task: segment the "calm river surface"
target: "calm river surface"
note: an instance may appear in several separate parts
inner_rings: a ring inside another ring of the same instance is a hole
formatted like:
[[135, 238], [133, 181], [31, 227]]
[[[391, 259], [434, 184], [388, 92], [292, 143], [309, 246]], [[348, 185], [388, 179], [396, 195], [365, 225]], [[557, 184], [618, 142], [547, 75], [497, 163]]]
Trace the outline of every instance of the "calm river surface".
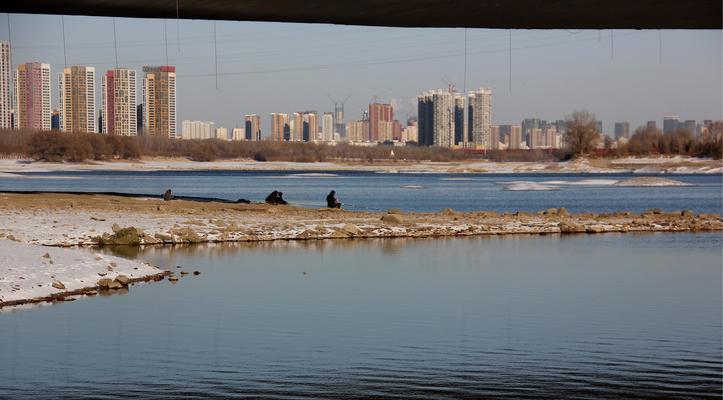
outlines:
[[[696, 212], [721, 213], [723, 205], [723, 180], [721, 175], [668, 175], [672, 179], [679, 180], [690, 185], [681, 187], [615, 187], [614, 182], [641, 175], [623, 174], [455, 174], [386, 173], [343, 171], [320, 174], [311, 172], [263, 171], [161, 171], [153, 172], [94, 171], [78, 172], [27, 173], [22, 178], [0, 178], [0, 190], [107, 191], [150, 194], [161, 194], [169, 187], [178, 195], [216, 197], [235, 200], [239, 197], [261, 202], [272, 190], [281, 190], [288, 201], [294, 204], [310, 207], [323, 206], [325, 197], [329, 190], [335, 190], [346, 209], [379, 210], [394, 208], [411, 211], [439, 211], [449, 207], [459, 210], [536, 211], [553, 207], [564, 207], [573, 212], [643, 211], [653, 207], [668, 210], [690, 209]], [[550, 191], [510, 191], [510, 182], [525, 182], [559, 189]]]
[[128, 295], [86, 298], [74, 302], [0, 312], [0, 398], [56, 399], [61, 398], [382, 398], [657, 398], [720, 398], [723, 383], [721, 234], [635, 234], [527, 236], [422, 240], [345, 240], [129, 249], [124, 255], [146, 259], [162, 267], [201, 271], [201, 275], [183, 277], [177, 285], [166, 282], [133, 286]]

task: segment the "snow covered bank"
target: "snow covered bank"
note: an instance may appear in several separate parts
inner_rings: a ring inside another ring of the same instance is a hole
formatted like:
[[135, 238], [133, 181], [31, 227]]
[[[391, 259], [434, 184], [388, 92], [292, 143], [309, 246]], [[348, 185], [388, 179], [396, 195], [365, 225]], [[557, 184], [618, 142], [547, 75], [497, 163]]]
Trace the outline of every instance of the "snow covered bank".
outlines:
[[690, 184], [676, 180], [660, 177], [636, 177], [617, 182], [615, 186], [638, 187], [657, 187], [680, 186], [691, 186]]
[[31, 302], [59, 300], [71, 295], [92, 293], [98, 286], [100, 279], [107, 279], [111, 282], [116, 281], [122, 286], [132, 282], [151, 279], [162, 276], [167, 273], [146, 263], [102, 254], [97, 254], [85, 249], [69, 249], [34, 245], [16, 242], [11, 240], [0, 239], [0, 307]]
[[[723, 174], [723, 164], [722, 160], [702, 159], [678, 156], [676, 157], [654, 157], [610, 159], [593, 159], [581, 158], [564, 162], [507, 162], [473, 161], [445, 162], [394, 160], [379, 160], [373, 163], [357, 162], [261, 162], [245, 159], [238, 159], [207, 162], [198, 162], [176, 158], [172, 159], [150, 158], [137, 161], [99, 161], [83, 163], [50, 163], [19, 159], [0, 159], [0, 174], [14, 174], [27, 172], [82, 171], [168, 171], [213, 170], [284, 171], [316, 171], [304, 177], [333, 177], [315, 174], [330, 171], [364, 171], [384, 173], [444, 173], [467, 174], [481, 173], [502, 174], [527, 173], [645, 173], [659, 174], [676, 173], [701, 174]], [[17, 175], [0, 175], [0, 178], [20, 178], [29, 176]]]

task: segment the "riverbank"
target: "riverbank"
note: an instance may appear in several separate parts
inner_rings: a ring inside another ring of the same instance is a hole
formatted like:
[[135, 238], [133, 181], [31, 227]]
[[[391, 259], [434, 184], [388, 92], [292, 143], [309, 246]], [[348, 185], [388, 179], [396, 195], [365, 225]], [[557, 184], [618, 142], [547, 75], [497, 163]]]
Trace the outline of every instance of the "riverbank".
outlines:
[[395, 209], [384, 212], [349, 211], [334, 209], [317, 209], [261, 204], [242, 204], [180, 200], [165, 201], [157, 198], [133, 198], [109, 195], [48, 193], [30, 194], [0, 193], [0, 237], [24, 243], [63, 247], [107, 245], [149, 245], [218, 242], [247, 242], [277, 240], [305, 240], [324, 239], [451, 236], [519, 234], [533, 234], [723, 230], [723, 224], [719, 214], [695, 214], [689, 211], [670, 211], [652, 210], [638, 214], [623, 211], [609, 214], [570, 214], [564, 209], [549, 209], [534, 213], [459, 212], [449, 209], [435, 213], [401, 212]]
[[134, 283], [161, 279], [170, 273], [145, 263], [102, 254], [97, 254], [81, 249], [66, 249], [33, 245], [0, 238], [0, 308], [30, 303], [70, 301], [81, 295], [95, 295], [128, 290], [128, 286]]
[[[165, 201], [157, 197], [132, 197], [102, 194], [38, 193], [0, 193], [0, 307], [35, 302], [68, 300], [78, 295], [106, 293], [107, 289], [125, 290], [129, 283], [160, 279], [171, 273], [140, 262], [92, 253], [76, 246], [176, 245], [200, 243], [407, 237], [411, 238], [489, 235], [633, 232], [723, 231], [723, 222], [719, 214], [698, 214], [683, 210], [671, 211], [651, 210], [638, 214], [624, 211], [607, 214], [570, 214], [564, 208], [542, 210], [536, 213], [500, 213], [488, 211], [460, 212], [449, 209], [433, 213], [389, 211], [385, 212], [353, 211], [225, 202], [182, 200]], [[635, 178], [638, 185], [650, 184], [649, 180], [660, 180], [665, 178]]]
[[204, 162], [196, 162], [181, 158], [146, 158], [136, 161], [101, 161], [81, 163], [57, 163], [39, 162], [23, 159], [0, 159], [0, 178], [24, 178], [18, 173], [31, 172], [77, 171], [165, 171], [212, 170], [285, 171], [364, 171], [384, 173], [483, 173], [505, 174], [526, 173], [629, 173], [652, 174], [723, 174], [723, 161], [677, 156], [674, 157], [629, 157], [614, 159], [580, 159], [562, 162], [500, 162], [478, 161], [442, 162], [423, 161], [419, 162], [402, 160], [380, 160], [372, 163], [348, 161], [344, 162], [320, 162], [312, 163], [290, 162], [261, 162], [245, 159]]

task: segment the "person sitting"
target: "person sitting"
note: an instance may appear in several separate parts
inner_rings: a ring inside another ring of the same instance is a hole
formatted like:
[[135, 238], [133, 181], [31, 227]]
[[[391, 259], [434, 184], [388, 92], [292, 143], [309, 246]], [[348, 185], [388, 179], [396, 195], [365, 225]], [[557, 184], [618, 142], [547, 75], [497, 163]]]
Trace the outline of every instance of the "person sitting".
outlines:
[[269, 204], [276, 205], [284, 205], [288, 204], [283, 198], [283, 193], [278, 191], [273, 191], [266, 197], [265, 202]]
[[336, 199], [335, 192], [333, 189], [326, 197], [327, 205], [328, 208], [341, 208], [341, 203]]
[[276, 204], [284, 205], [289, 204], [283, 198], [283, 193], [279, 191], [280, 192], [277, 192]]
[[163, 196], [163, 200], [165, 201], [169, 201], [173, 199], [172, 189], [167, 189], [164, 194]]
[[278, 195], [278, 191], [273, 191], [266, 197], [265, 202], [269, 204], [278, 204], [276, 203]]

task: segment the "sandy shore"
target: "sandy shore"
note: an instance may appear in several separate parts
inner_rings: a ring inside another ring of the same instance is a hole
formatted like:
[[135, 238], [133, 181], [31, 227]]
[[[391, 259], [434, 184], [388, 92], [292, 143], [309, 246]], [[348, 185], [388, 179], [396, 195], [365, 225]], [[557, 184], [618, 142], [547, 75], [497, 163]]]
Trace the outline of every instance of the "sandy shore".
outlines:
[[80, 248], [62, 249], [57, 247], [133, 245], [159, 245], [216, 242], [253, 242], [279, 240], [307, 240], [406, 237], [438, 237], [484, 235], [599, 233], [609, 232], [723, 231], [723, 222], [719, 214], [694, 214], [688, 211], [663, 212], [654, 209], [640, 214], [625, 212], [606, 214], [570, 214], [564, 209], [550, 209], [534, 213], [458, 212], [448, 209], [438, 213], [405, 213], [394, 210], [386, 212], [368, 212], [276, 206], [264, 204], [242, 204], [180, 200], [164, 201], [158, 198], [137, 198], [91, 194], [20, 194], [0, 193], [0, 307], [31, 302], [64, 300], [79, 294], [95, 294], [99, 290], [125, 287], [129, 282], [162, 279], [168, 272], [140, 262], [92, 253]]
[[102, 195], [40, 194], [14, 194], [0, 193], [0, 236], [24, 243], [59, 246], [131, 244], [135, 245], [216, 242], [398, 237], [419, 237], [538, 233], [574, 233], [723, 230], [719, 214], [694, 214], [686, 211], [664, 212], [654, 210], [641, 214], [622, 212], [610, 214], [569, 214], [563, 209], [553, 209], [532, 213], [500, 214], [493, 212], [458, 212], [448, 209], [438, 213], [369, 212], [305, 208], [259, 204], [210, 203], [180, 200], [166, 201], [155, 198], [132, 198]]
[[76, 163], [51, 163], [17, 159], [0, 159], [0, 178], [24, 178], [18, 172], [89, 171], [114, 171], [223, 170], [276, 171], [343, 171], [348, 170], [387, 173], [490, 173], [503, 174], [526, 173], [635, 173], [658, 174], [723, 174], [723, 161], [677, 156], [675, 157], [630, 157], [615, 159], [580, 159], [563, 162], [490, 162], [486, 161], [434, 162], [429, 161], [415, 162], [402, 160], [394, 161], [380, 161], [372, 163], [336, 162], [301, 163], [295, 162], [258, 162], [246, 159], [205, 162], [197, 162], [176, 158], [149, 158], [137, 161], [123, 161]]
[[96, 254], [86, 250], [38, 246], [0, 239], [0, 307], [47, 301], [69, 301], [80, 295], [95, 295], [100, 291], [112, 289], [127, 289], [128, 285], [136, 282], [160, 279], [168, 273], [146, 263], [102, 254]]

